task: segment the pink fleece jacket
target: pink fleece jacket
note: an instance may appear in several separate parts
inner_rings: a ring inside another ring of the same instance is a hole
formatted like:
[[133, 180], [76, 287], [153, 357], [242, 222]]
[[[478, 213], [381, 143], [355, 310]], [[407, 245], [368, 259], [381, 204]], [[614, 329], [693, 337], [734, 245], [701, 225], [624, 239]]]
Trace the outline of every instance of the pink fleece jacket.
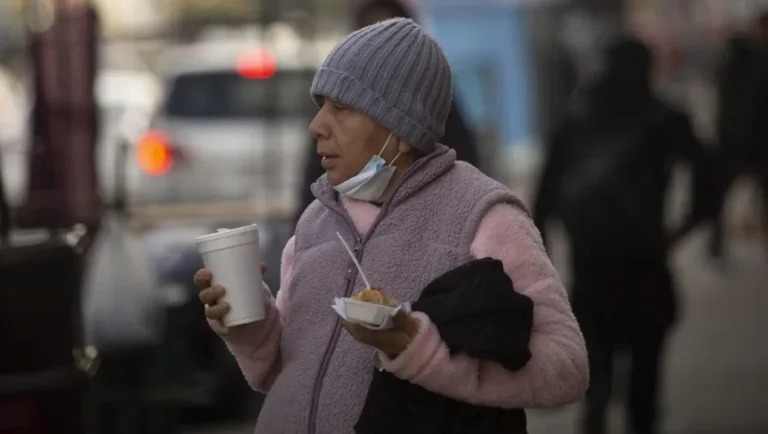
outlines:
[[[553, 265], [546, 254], [538, 231], [524, 211], [509, 204], [498, 204], [483, 217], [471, 247], [471, 254], [477, 258], [490, 257], [501, 260], [517, 291], [531, 298], [534, 304], [533, 326], [530, 344], [532, 358], [522, 370], [513, 373], [492, 362], [480, 360], [460, 354], [451, 356], [438, 331], [425, 314], [413, 313], [421, 323], [420, 332], [404, 352], [394, 360], [382, 360], [382, 368], [397, 376], [434, 392], [473, 404], [506, 408], [537, 408], [558, 406], [579, 400], [586, 391], [589, 380], [585, 343], [568, 301], [565, 290]], [[270, 299], [267, 321], [228, 329], [212, 321], [211, 326], [222, 336], [236, 359], [249, 384], [256, 390], [267, 392], [280, 370], [279, 342], [283, 323], [290, 320], [289, 296], [295, 245], [291, 238], [284, 249], [281, 267], [282, 287], [275, 300]], [[360, 232], [364, 234], [373, 223], [379, 211], [378, 207], [370, 203], [344, 198], [344, 204]]]

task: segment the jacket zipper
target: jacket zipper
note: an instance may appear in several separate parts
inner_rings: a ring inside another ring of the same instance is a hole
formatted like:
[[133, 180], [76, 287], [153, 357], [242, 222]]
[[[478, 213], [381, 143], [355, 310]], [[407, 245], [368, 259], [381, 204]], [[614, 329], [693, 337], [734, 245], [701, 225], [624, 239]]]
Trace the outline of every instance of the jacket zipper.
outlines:
[[[391, 199], [382, 206], [379, 215], [365, 236], [361, 238], [353, 222], [345, 215], [336, 208], [335, 204], [329, 204], [320, 199], [325, 206], [340, 216], [356, 239], [356, 244], [353, 250], [358, 261], [362, 262], [365, 243], [387, 213], [395, 195], [404, 182], [419, 166], [426, 164], [426, 160], [420, 160], [409, 169], [399, 181], [393, 190]], [[315, 434], [317, 415], [319, 404], [319, 396], [322, 388], [322, 384], [339, 339], [342, 325], [340, 319], [337, 318], [331, 338], [326, 347], [318, 374], [313, 385], [308, 420], [308, 434]], [[358, 273], [356, 267], [352, 266], [353, 273], [348, 273], [344, 296], [351, 297]]]
[[[341, 321], [337, 317], [331, 339], [326, 347], [318, 374], [313, 385], [308, 422], [308, 433], [313, 434], [316, 432], [316, 422], [319, 403], [319, 396], [322, 388], [322, 384], [330, 363], [330, 361], [335, 351], [341, 330]], [[363, 250], [363, 243], [354, 225], [350, 223], [346, 216], [332, 206], [328, 207], [342, 218], [355, 236], [356, 240], [356, 244], [353, 250], [359, 262], [362, 260]], [[345, 278], [346, 282], [344, 296], [348, 297], [352, 294], [358, 273], [356, 267], [352, 267], [353, 273], [348, 273]]]

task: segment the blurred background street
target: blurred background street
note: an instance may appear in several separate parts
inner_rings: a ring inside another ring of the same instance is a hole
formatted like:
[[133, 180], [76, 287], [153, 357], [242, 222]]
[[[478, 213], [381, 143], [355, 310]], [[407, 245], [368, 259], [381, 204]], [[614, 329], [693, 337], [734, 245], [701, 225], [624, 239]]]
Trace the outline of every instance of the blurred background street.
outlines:
[[[334, 45], [356, 25], [353, 12], [364, 0], [0, 0], [0, 307], [0, 324], [10, 331], [9, 351], [0, 351], [0, 434], [39, 433], [73, 434], [250, 433], [262, 399], [248, 388], [231, 354], [206, 323], [191, 277], [202, 266], [193, 239], [217, 229], [258, 222], [263, 260], [270, 265], [264, 280], [277, 292], [281, 251], [306, 203], [308, 167], [316, 156], [307, 129], [316, 109], [308, 93], [314, 72]], [[453, 68], [456, 103], [477, 147], [479, 169], [510, 187], [532, 207], [551, 138], [568, 116], [582, 109], [582, 95], [603, 67], [600, 51], [612, 37], [627, 31], [641, 38], [653, 52], [653, 87], [663, 99], [687, 114], [697, 139], [716, 157], [711, 179], [731, 170], [720, 139], [721, 75], [733, 52], [732, 41], [746, 34], [768, 7], [768, 0], [404, 0], [443, 48]], [[665, 361], [663, 432], [671, 434], [767, 434], [768, 426], [768, 217], [763, 152], [755, 168], [734, 170], [721, 218], [724, 227], [719, 250], [713, 247], [714, 217], [700, 226], [673, 255], [682, 308]], [[529, 411], [530, 434], [577, 433], [578, 404], [562, 409]], [[668, 219], [675, 220], [687, 205], [692, 182], [689, 168], [676, 166]], [[552, 255], [566, 282], [570, 280], [567, 236], [556, 226]], [[618, 385], [611, 411], [612, 426], [621, 433], [625, 392]], [[742, 79], [733, 82], [766, 82], [766, 76]]]

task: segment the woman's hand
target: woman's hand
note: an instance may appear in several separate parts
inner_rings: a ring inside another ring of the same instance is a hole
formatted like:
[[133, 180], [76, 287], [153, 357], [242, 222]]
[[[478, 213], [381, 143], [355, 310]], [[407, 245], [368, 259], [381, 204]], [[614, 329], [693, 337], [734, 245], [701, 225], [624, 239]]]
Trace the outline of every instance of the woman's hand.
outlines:
[[419, 321], [407, 313], [401, 310], [396, 315], [394, 319], [394, 328], [386, 330], [372, 330], [364, 327], [358, 324], [354, 324], [347, 321], [342, 321], [345, 328], [357, 341], [375, 348], [381, 351], [391, 359], [395, 358], [403, 352], [419, 332], [420, 325]]
[[[212, 285], [213, 276], [211, 271], [207, 269], [201, 269], [194, 275], [194, 281], [199, 290], [199, 299], [205, 306], [205, 314], [207, 318], [216, 321], [221, 321], [230, 310], [230, 307], [228, 303], [221, 301], [227, 290], [221, 285]], [[266, 272], [267, 268], [266, 264], [262, 263], [261, 266], [262, 275]]]

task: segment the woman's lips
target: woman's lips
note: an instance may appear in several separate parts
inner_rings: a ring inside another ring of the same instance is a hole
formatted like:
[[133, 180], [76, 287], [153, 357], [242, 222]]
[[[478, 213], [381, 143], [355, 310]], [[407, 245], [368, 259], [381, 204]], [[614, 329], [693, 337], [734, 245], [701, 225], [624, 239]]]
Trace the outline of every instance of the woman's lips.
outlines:
[[338, 164], [339, 156], [323, 155], [321, 160], [321, 164], [326, 170], [334, 167]]

